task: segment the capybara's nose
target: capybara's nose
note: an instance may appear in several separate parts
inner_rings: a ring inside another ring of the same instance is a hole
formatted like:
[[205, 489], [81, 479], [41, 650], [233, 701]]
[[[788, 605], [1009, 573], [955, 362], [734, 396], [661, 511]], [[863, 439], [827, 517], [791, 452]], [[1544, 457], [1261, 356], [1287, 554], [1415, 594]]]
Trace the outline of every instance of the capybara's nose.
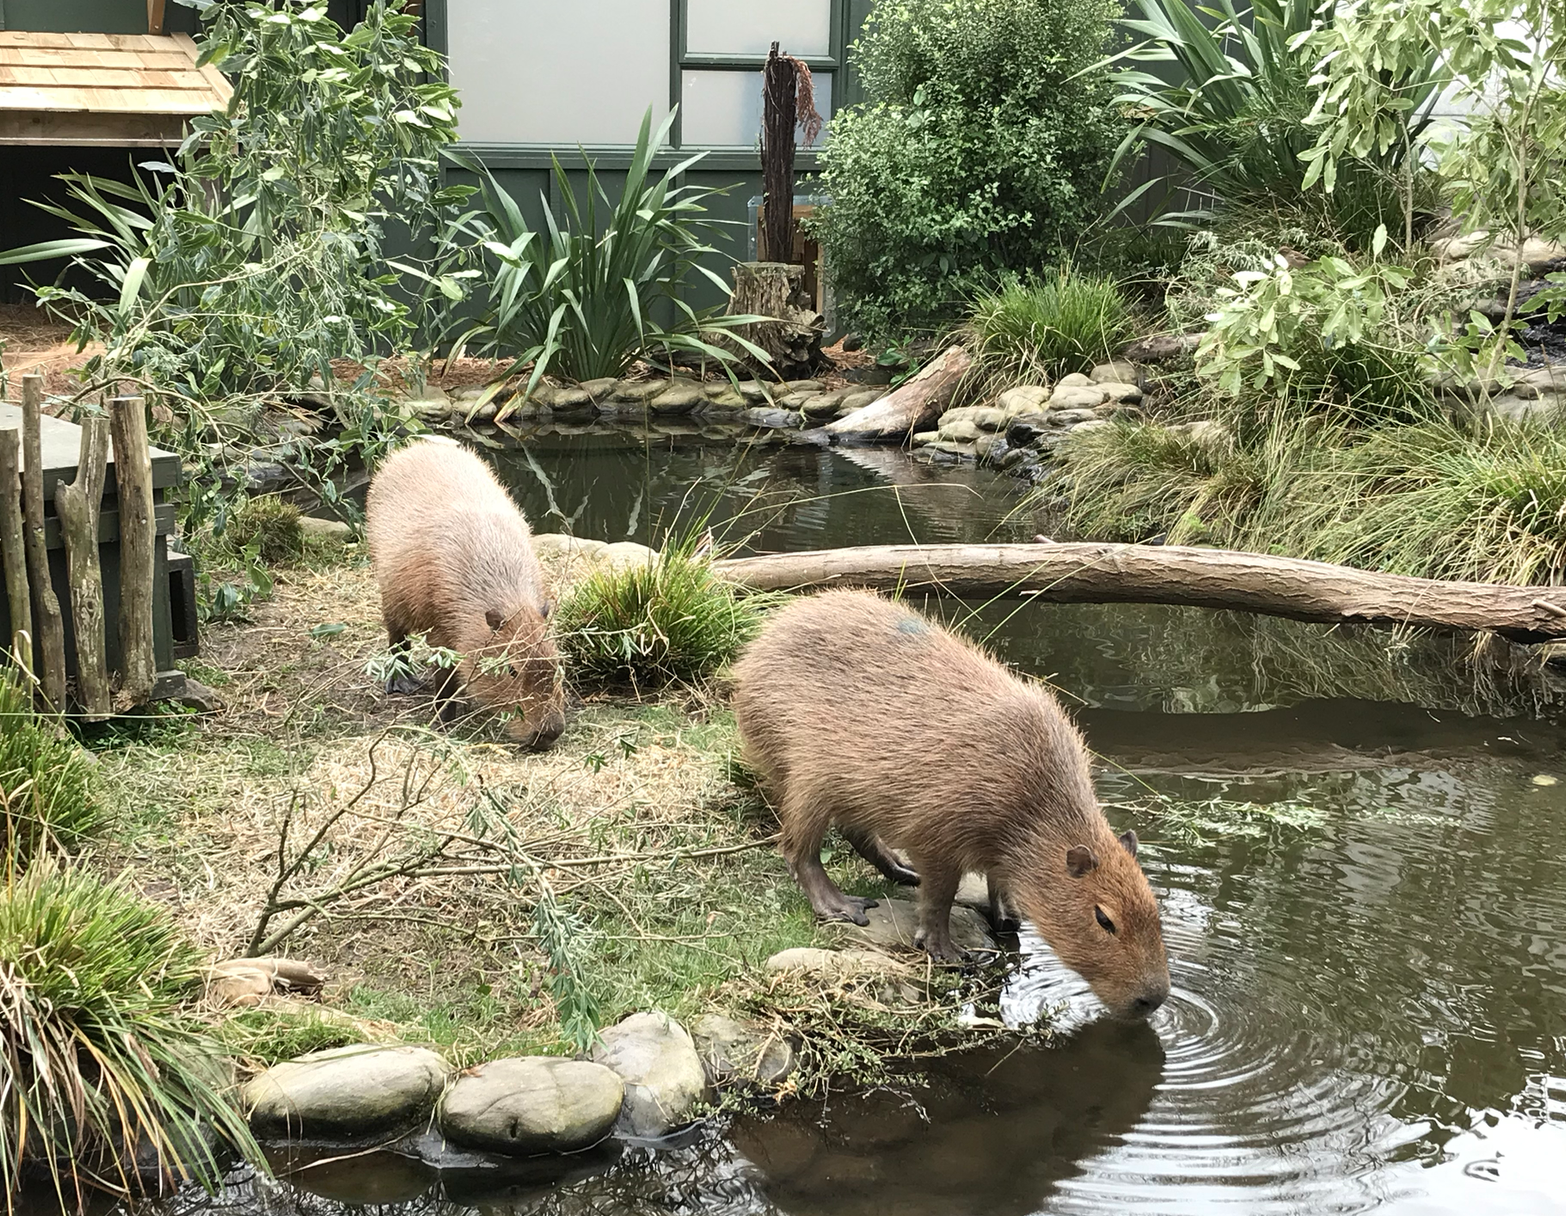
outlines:
[[530, 750], [546, 750], [556, 742], [564, 730], [564, 719], [559, 715], [546, 720], [535, 729], [525, 735], [519, 740], [524, 747]]
[[1145, 992], [1131, 1002], [1130, 1009], [1131, 1015], [1136, 1018], [1145, 1018], [1149, 1016], [1164, 1003], [1168, 995], [1167, 987]]

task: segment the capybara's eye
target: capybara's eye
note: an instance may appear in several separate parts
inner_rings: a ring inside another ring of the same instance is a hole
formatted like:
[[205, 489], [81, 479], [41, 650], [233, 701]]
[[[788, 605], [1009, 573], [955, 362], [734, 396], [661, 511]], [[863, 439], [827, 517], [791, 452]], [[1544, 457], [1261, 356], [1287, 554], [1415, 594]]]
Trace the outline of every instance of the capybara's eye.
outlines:
[[1114, 923], [1104, 912], [1100, 907], [1095, 906], [1095, 917], [1100, 927], [1110, 934], [1116, 934], [1116, 927]]

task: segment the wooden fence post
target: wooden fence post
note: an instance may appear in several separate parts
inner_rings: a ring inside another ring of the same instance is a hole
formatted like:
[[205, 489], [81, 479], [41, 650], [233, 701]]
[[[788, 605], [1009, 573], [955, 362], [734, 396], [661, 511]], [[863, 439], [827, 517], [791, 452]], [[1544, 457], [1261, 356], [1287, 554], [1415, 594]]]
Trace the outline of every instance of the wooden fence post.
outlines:
[[109, 419], [98, 413], [84, 418], [81, 428], [81, 446], [76, 481], [56, 483], [55, 502], [66, 553], [76, 647], [78, 700], [87, 721], [108, 719], [112, 710], [106, 655], [104, 611], [98, 530], [109, 445]]
[[120, 708], [129, 708], [146, 704], [151, 698], [156, 673], [153, 643], [153, 596], [155, 528], [151, 461], [143, 399], [139, 397], [115, 397], [110, 406], [119, 517], [120, 556], [119, 635], [121, 661]]
[[23, 461], [22, 482], [26, 555], [41, 664], [41, 685], [44, 698], [51, 709], [61, 713], [65, 707], [66, 670], [63, 617], [50, 575], [45, 528], [43, 472], [41, 445], [41, 410], [43, 395], [43, 377], [36, 374], [23, 376]]
[[7, 591], [11, 631], [11, 647], [16, 660], [27, 672], [31, 672], [34, 663], [30, 593], [26, 562], [26, 544], [21, 502], [21, 436], [18, 430], [0, 430], [0, 554]]

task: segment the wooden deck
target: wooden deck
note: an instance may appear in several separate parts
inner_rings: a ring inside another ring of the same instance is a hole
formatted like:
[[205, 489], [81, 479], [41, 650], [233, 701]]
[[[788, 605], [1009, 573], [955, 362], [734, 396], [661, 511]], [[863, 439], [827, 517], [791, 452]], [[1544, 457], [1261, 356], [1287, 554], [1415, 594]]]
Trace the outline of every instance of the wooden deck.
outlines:
[[227, 107], [231, 86], [213, 65], [197, 66], [199, 52], [189, 35], [124, 35], [93, 33], [52, 33], [0, 30], [0, 144], [162, 146], [179, 143], [189, 118]]

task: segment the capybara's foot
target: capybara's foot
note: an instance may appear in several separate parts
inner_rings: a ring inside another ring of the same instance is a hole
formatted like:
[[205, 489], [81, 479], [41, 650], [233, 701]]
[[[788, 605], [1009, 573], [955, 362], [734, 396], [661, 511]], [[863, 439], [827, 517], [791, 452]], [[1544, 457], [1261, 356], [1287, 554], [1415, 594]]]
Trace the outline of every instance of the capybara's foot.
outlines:
[[386, 683], [386, 690], [389, 694], [398, 695], [413, 695], [422, 691], [426, 685], [423, 678], [411, 672], [403, 672], [392, 676]]
[[1021, 924], [1020, 918], [1010, 909], [1003, 908], [999, 910], [992, 909], [990, 920], [992, 927], [998, 934], [1016, 935], [1020, 932]]
[[953, 944], [948, 931], [928, 931], [922, 928], [916, 932], [914, 942], [916, 947], [922, 949], [938, 962], [960, 965], [966, 961], [966, 955]]
[[847, 895], [840, 893], [836, 900], [823, 900], [815, 905], [815, 910], [819, 918], [826, 921], [846, 921], [861, 926], [866, 926], [870, 923], [865, 911], [878, 905], [878, 900]]

